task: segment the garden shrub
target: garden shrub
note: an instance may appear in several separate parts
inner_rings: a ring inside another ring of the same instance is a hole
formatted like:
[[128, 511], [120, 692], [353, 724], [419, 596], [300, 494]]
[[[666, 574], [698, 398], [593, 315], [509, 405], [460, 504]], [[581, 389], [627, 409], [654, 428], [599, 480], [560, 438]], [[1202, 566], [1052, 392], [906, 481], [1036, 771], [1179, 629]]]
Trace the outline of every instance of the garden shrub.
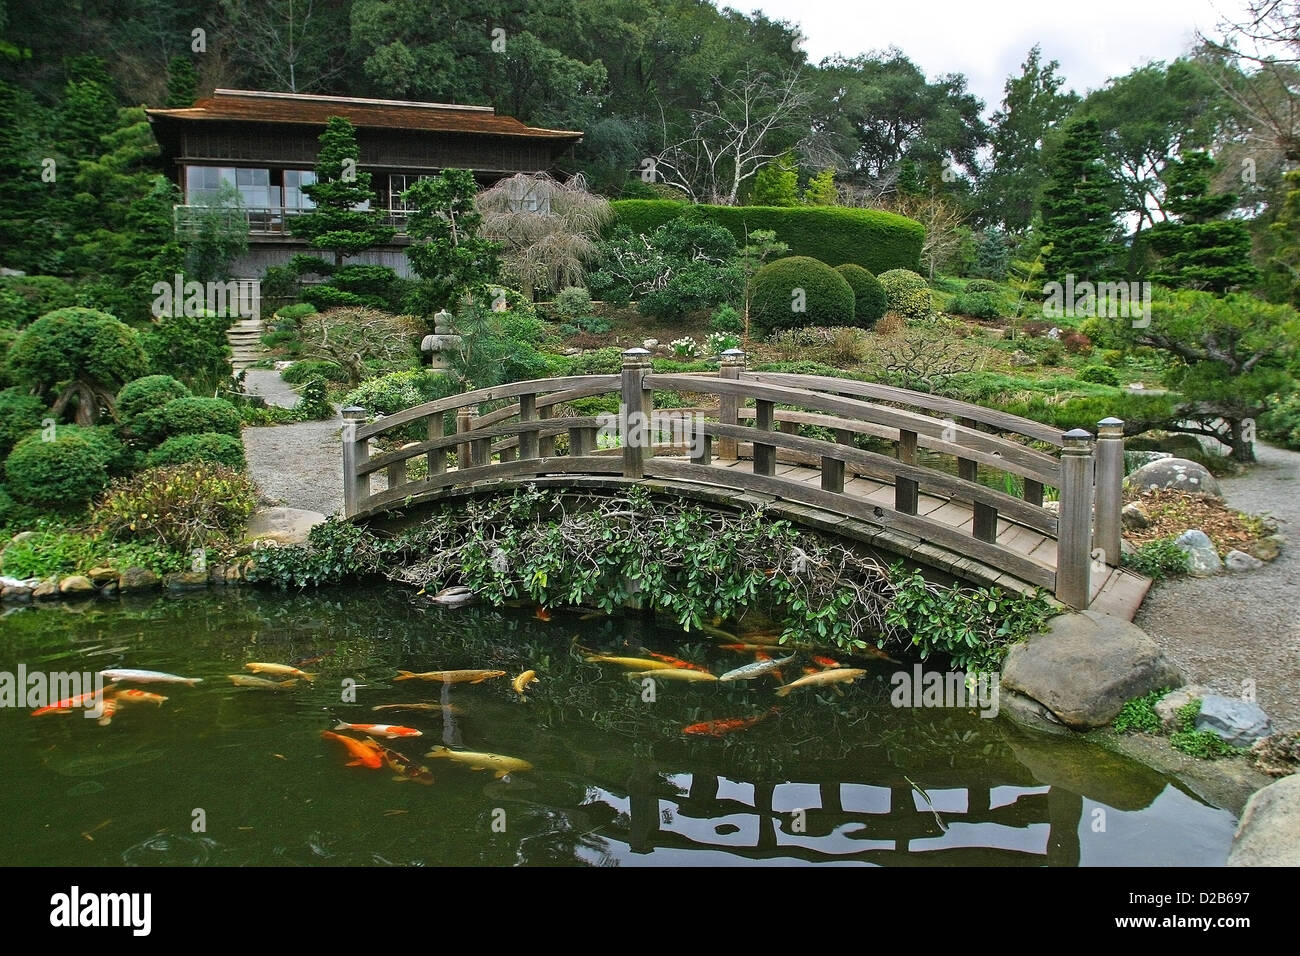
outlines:
[[157, 374], [141, 377], [125, 384], [118, 393], [116, 402], [119, 419], [128, 425], [138, 414], [149, 409], [161, 408], [173, 400], [180, 398], [191, 397], [191, 390], [186, 385], [170, 375]]
[[232, 352], [226, 333], [236, 318], [206, 314], [198, 316], [163, 316], [156, 319], [144, 332], [141, 340], [149, 361], [149, 369], [156, 374], [172, 374], [199, 393], [210, 393], [229, 381], [232, 375]]
[[969, 280], [964, 286], [964, 290], [967, 294], [982, 293], [990, 293], [996, 295], [1001, 295], [1001, 289], [996, 282], [986, 279], [977, 279]]
[[980, 319], [994, 319], [1002, 316], [1003, 306], [997, 293], [980, 291], [960, 293], [953, 297], [948, 306], [948, 312]]
[[112, 456], [105, 443], [88, 436], [80, 428], [55, 428], [52, 440], [46, 440], [39, 432], [19, 441], [5, 462], [6, 485], [11, 494], [20, 501], [51, 511], [76, 511], [106, 487], [110, 480], [109, 466]]
[[333, 404], [329, 401], [327, 387], [324, 379], [312, 379], [303, 385], [300, 401], [292, 410], [299, 420], [324, 420], [334, 417], [336, 411]]
[[316, 307], [309, 303], [296, 303], [277, 309], [272, 318], [274, 318], [297, 323], [296, 322], [309, 315], [314, 314], [318, 311]]
[[316, 378], [335, 383], [343, 383], [347, 381], [347, 373], [341, 366], [334, 362], [325, 360], [306, 359], [295, 362], [281, 372], [281, 379], [290, 384], [301, 385]]
[[1291, 392], [1284, 395], [1272, 395], [1265, 398], [1266, 410], [1258, 419], [1258, 436], [1264, 439], [1292, 449], [1300, 449], [1300, 392]]
[[112, 485], [92, 513], [92, 522], [104, 533], [112, 538], [152, 542], [164, 547], [185, 551], [211, 543], [224, 543], [233, 539], [243, 527], [256, 508], [256, 488], [251, 478], [236, 469], [213, 462], [202, 461], [148, 469]]
[[591, 315], [592, 297], [589, 291], [582, 287], [570, 286], [561, 290], [556, 295], [551, 307], [556, 320], [564, 322], [568, 322]]
[[884, 314], [887, 308], [887, 296], [878, 279], [869, 271], [853, 263], [845, 263], [834, 268], [838, 273], [843, 276], [853, 290], [855, 301], [855, 324], [862, 328], [871, 328]]
[[[755, 334], [765, 335], [780, 329], [820, 325], [848, 325], [854, 323], [854, 291], [841, 275], [823, 262], [805, 256], [794, 256], [778, 260], [761, 267], [752, 279], [750, 312], [751, 328]], [[803, 311], [795, 311], [801, 303]]]
[[246, 465], [242, 440], [231, 435], [208, 432], [202, 433], [177, 435], [166, 440], [146, 455], [145, 464], [150, 468], [168, 465], [177, 465], [198, 461], [216, 462], [239, 470], [244, 469]]
[[0, 455], [7, 454], [21, 437], [40, 427], [47, 413], [47, 406], [43, 400], [21, 389], [10, 388], [0, 391]]
[[160, 408], [145, 410], [132, 420], [131, 429], [135, 436], [151, 447], [175, 435], [211, 432], [239, 436], [242, 421], [238, 410], [232, 403], [216, 398], [187, 397], [175, 399]]
[[571, 357], [569, 367], [569, 375], [585, 375], [612, 374], [620, 372], [623, 364], [622, 349], [615, 347], [607, 347], [581, 353]]
[[876, 274], [895, 268], [915, 269], [919, 262], [925, 227], [915, 221], [884, 211], [830, 206], [802, 207], [722, 206], [700, 205], [664, 200], [617, 200], [612, 203], [615, 216], [613, 225], [606, 230], [610, 236], [617, 227], [627, 227], [634, 234], [650, 234], [665, 223], [688, 213], [714, 222], [730, 231], [738, 244], [743, 244], [748, 234], [758, 230], [774, 230], [778, 239], [788, 245], [792, 254], [831, 262], [856, 264]]
[[74, 306], [76, 302], [76, 293], [73, 287], [65, 280], [52, 276], [0, 276], [0, 326], [22, 328], [49, 312]]
[[348, 393], [343, 399], [343, 405], [357, 405], [364, 408], [371, 414], [391, 415], [401, 410], [455, 394], [460, 391], [459, 383], [454, 375], [429, 369], [396, 372], [368, 380]]
[[1177, 546], [1174, 538], [1161, 538], [1146, 542], [1138, 547], [1131, 553], [1122, 556], [1121, 564], [1157, 582], [1169, 577], [1188, 573], [1190, 567], [1188, 552]]
[[739, 310], [729, 304], [723, 304], [712, 315], [708, 324], [708, 330], [712, 332], [725, 333], [737, 333], [743, 331], [743, 318]]
[[933, 312], [933, 304], [930, 291], [925, 279], [915, 272], [905, 269], [892, 269], [877, 276], [887, 295], [889, 309], [909, 318], [929, 318]]
[[1121, 385], [1120, 376], [1112, 367], [1100, 365], [1085, 366], [1078, 372], [1077, 377], [1079, 381], [1116, 387]]

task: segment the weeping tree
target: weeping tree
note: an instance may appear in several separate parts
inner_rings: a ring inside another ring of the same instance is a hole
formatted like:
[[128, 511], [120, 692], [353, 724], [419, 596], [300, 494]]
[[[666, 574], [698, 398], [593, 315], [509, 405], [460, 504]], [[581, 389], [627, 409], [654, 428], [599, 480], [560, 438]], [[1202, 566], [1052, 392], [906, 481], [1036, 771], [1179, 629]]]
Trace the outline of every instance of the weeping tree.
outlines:
[[581, 173], [562, 183], [545, 174], [515, 174], [477, 195], [476, 204], [482, 217], [482, 234], [502, 245], [502, 267], [508, 279], [525, 291], [542, 290], [553, 293], [565, 287], [585, 285], [586, 265], [598, 255], [596, 245], [601, 229], [613, 219], [612, 205], [603, 197], [589, 192]]

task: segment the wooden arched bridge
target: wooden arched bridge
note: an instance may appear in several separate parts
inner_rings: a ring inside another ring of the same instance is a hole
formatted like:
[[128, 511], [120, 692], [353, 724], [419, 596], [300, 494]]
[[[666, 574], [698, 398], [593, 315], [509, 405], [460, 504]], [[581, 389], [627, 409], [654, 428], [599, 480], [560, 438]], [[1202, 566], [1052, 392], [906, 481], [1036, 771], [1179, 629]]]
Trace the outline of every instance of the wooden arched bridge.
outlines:
[[[901, 388], [832, 377], [746, 371], [741, 351], [725, 353], [720, 373], [655, 373], [643, 348], [625, 351], [621, 374], [587, 375], [516, 382], [428, 402], [369, 423], [347, 422], [343, 444], [346, 517], [362, 521], [419, 503], [531, 485], [566, 487], [647, 486], [654, 490], [740, 506], [760, 503], [802, 525], [860, 541], [964, 580], [1022, 591], [1043, 587], [1065, 605], [1133, 618], [1150, 582], [1119, 567], [1123, 423], [1110, 418], [1100, 423], [1096, 437], [1084, 430], [1065, 432], [996, 410]], [[612, 393], [620, 398], [618, 414], [578, 415], [570, 403]], [[655, 408], [656, 393], [683, 396], [692, 405]], [[449, 412], [456, 414], [456, 433], [445, 434]]]

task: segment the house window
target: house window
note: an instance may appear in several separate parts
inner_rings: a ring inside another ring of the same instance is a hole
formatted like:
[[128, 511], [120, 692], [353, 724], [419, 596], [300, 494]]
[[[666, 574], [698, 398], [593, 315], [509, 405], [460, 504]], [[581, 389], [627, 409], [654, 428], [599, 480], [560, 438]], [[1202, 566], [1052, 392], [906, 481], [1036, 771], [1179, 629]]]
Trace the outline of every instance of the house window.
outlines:
[[284, 170], [284, 207], [289, 210], [306, 210], [313, 209], [315, 205], [313, 200], [302, 191], [302, 187], [311, 185], [316, 182], [316, 176], [313, 171], [305, 170]]
[[420, 180], [430, 178], [425, 174], [389, 174], [389, 210], [394, 213], [406, 213], [412, 211], [417, 207], [410, 205], [403, 199], [402, 194], [405, 190]]
[[189, 204], [197, 204], [212, 200], [220, 194], [223, 185], [232, 186], [238, 190], [242, 204], [247, 208], [266, 208], [273, 205], [269, 170], [256, 168], [190, 166], [186, 170], [186, 193]]

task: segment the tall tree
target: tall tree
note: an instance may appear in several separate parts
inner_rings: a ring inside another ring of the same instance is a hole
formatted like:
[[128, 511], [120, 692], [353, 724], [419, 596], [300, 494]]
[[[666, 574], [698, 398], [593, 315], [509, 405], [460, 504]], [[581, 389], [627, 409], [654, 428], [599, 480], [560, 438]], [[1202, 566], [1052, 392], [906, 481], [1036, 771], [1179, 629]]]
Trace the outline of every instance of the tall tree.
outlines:
[[321, 146], [315, 166], [316, 182], [302, 188], [315, 204], [313, 211], [295, 216], [289, 224], [293, 236], [306, 239], [312, 247], [333, 253], [335, 268], [341, 267], [345, 259], [391, 239], [396, 229], [383, 224], [384, 214], [381, 210], [364, 208], [375, 201], [371, 174], [358, 169], [359, 154], [355, 126], [344, 117], [331, 117], [319, 138]]
[[1049, 248], [1044, 256], [1044, 276], [1049, 281], [1064, 281], [1066, 274], [1074, 274], [1079, 280], [1098, 281], [1106, 276], [1116, 249], [1113, 239], [1116, 230], [1114, 182], [1101, 161], [1102, 148], [1100, 127], [1094, 119], [1071, 120], [1063, 128], [1049, 159], [1041, 207], [1043, 244]]
[[500, 244], [479, 234], [484, 219], [475, 205], [477, 185], [471, 172], [463, 169], [446, 169], [437, 177], [419, 180], [403, 193], [403, 198], [416, 209], [409, 214], [407, 230], [412, 242], [406, 251], [412, 268], [423, 281], [417, 294], [419, 309], [426, 314], [454, 305], [463, 293], [479, 284], [495, 281], [499, 272]]
[[1230, 193], [1211, 193], [1211, 181], [1215, 167], [1214, 160], [1205, 152], [1192, 152], [1170, 163], [1165, 170], [1166, 195], [1165, 208], [1178, 219], [1157, 224], [1149, 233], [1148, 242], [1163, 257], [1152, 269], [1150, 279], [1174, 288], [1201, 289], [1222, 295], [1232, 289], [1254, 283], [1261, 274], [1251, 263], [1251, 235], [1243, 221], [1222, 219], [1237, 203], [1237, 195]]
[[193, 105], [198, 96], [198, 74], [191, 59], [187, 56], [176, 56], [168, 63], [168, 81], [166, 97], [164, 104], [165, 108], [187, 108]]
[[1073, 91], [1062, 92], [1065, 81], [1059, 74], [1059, 61], [1053, 60], [1042, 63], [1040, 45], [1034, 45], [1022, 65], [1020, 75], [1007, 77], [1001, 108], [993, 114], [990, 136], [991, 166], [979, 183], [980, 218], [984, 223], [997, 224], [1008, 230], [1019, 231], [1027, 228], [1032, 220], [1046, 175], [1043, 160], [1043, 147], [1048, 134], [1065, 120], [1079, 100]]
[[346, 4], [327, 3], [322, 0], [221, 0], [221, 8], [235, 38], [236, 57], [261, 85], [295, 93], [322, 89], [346, 67]]

